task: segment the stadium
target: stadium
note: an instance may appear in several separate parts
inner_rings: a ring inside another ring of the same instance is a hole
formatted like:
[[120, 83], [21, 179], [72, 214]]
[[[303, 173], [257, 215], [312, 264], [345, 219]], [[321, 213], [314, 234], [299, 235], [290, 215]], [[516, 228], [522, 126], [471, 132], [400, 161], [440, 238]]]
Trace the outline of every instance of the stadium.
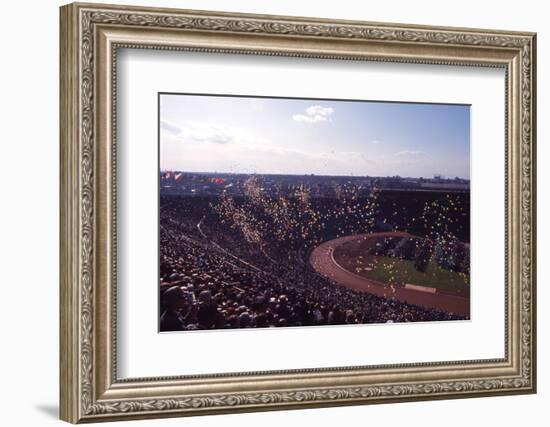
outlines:
[[160, 331], [336, 325], [378, 323], [460, 320], [469, 319], [469, 183], [448, 181], [437, 182], [379, 178], [227, 174], [223, 175], [177, 172], [163, 172], [160, 177]]

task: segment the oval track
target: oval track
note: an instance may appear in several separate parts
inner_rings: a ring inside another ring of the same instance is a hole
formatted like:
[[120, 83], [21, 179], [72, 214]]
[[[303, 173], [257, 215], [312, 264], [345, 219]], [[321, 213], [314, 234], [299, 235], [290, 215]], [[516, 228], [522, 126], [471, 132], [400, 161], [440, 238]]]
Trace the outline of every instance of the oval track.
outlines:
[[392, 237], [406, 237], [411, 235], [405, 232], [383, 232], [340, 237], [323, 243], [312, 251], [309, 261], [313, 268], [320, 274], [343, 286], [353, 289], [367, 292], [387, 298], [394, 298], [399, 301], [430, 308], [435, 308], [446, 312], [469, 317], [470, 313], [470, 302], [469, 298], [437, 292], [429, 293], [402, 287], [394, 287], [363, 277], [345, 269], [336, 262], [333, 255], [335, 249], [344, 243], [355, 240], [379, 236]]

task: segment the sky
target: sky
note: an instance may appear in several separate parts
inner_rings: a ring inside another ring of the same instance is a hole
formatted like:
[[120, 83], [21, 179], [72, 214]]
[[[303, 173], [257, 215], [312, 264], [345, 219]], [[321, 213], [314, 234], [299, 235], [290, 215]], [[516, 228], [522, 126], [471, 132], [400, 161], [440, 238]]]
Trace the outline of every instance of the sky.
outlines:
[[463, 105], [403, 103], [333, 100], [161, 94], [159, 110], [160, 146], [160, 170], [199, 172], [317, 175], [431, 177], [437, 175], [470, 179], [470, 107]]

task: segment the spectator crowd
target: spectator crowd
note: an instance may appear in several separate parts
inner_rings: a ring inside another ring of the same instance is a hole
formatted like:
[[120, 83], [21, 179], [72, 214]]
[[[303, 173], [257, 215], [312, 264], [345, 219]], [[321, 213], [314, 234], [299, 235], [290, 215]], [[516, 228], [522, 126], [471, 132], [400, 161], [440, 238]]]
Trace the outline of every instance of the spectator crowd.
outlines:
[[[380, 297], [341, 286], [317, 274], [307, 262], [309, 251], [322, 240], [337, 236], [339, 231], [344, 229], [345, 216], [331, 220], [330, 215], [331, 207], [319, 205], [321, 201], [297, 200], [304, 218], [315, 219], [315, 226], [308, 230], [287, 229], [294, 239], [291, 243], [282, 231], [277, 235], [270, 232], [266, 209], [276, 209], [278, 215], [287, 215], [284, 221], [292, 221], [293, 217], [277, 205], [261, 203], [254, 205], [234, 202], [220, 209], [205, 197], [161, 197], [160, 227], [160, 330], [164, 331], [330, 325], [455, 320], [463, 318], [453, 314]], [[374, 224], [374, 207], [373, 213], [364, 219], [365, 224]], [[338, 212], [351, 210], [341, 204], [336, 207]], [[363, 201], [347, 197], [355, 204], [360, 205]], [[354, 232], [346, 228], [345, 233]]]

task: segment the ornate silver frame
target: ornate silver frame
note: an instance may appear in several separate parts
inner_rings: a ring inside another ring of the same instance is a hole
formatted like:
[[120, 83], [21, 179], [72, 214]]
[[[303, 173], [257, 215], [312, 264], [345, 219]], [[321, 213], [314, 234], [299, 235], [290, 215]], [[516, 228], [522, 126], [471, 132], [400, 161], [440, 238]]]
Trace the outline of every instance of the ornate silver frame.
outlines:
[[[82, 422], [296, 408], [527, 393], [536, 392], [535, 282], [536, 278], [535, 87], [535, 33], [433, 27], [346, 21], [88, 4], [73, 4], [61, 7], [61, 33], [60, 130], [61, 139], [60, 298], [60, 350], [61, 418], [72, 423]], [[501, 67], [506, 70], [506, 211], [506, 332], [504, 359], [451, 362], [250, 373], [168, 378], [116, 379], [116, 273], [115, 144], [116, 52], [118, 47], [182, 50], [341, 59]]]

